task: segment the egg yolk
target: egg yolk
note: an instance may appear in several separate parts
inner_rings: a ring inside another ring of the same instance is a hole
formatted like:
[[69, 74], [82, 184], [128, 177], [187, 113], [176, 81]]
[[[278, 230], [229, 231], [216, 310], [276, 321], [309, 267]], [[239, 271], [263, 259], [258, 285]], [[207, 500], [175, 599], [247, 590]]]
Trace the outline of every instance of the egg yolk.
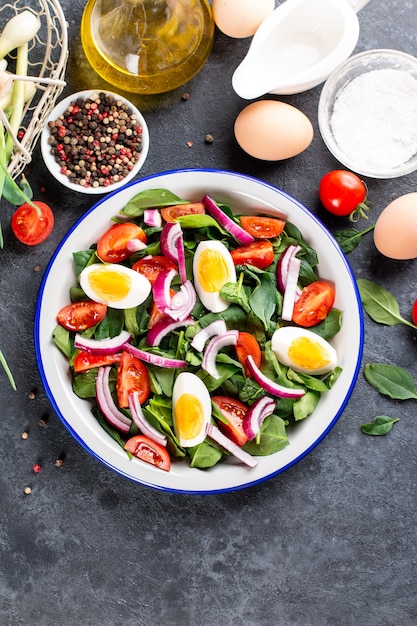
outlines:
[[199, 399], [195, 395], [184, 393], [178, 399], [175, 405], [174, 412], [176, 428], [178, 431], [178, 436], [182, 439], [187, 440], [191, 440], [199, 435], [204, 425], [204, 414], [203, 407]]
[[304, 369], [312, 370], [312, 371], [325, 366], [330, 363], [329, 353], [318, 343], [306, 337], [300, 337], [293, 340], [288, 350], [288, 355], [293, 364]]
[[118, 302], [127, 296], [131, 288], [131, 278], [119, 272], [114, 271], [110, 268], [106, 268], [90, 272], [88, 279], [90, 286], [98, 298], [108, 301]]
[[200, 252], [197, 273], [197, 278], [200, 285], [203, 290], [210, 293], [219, 292], [224, 285], [229, 279], [229, 268], [227, 263], [223, 256], [218, 251], [207, 249]]

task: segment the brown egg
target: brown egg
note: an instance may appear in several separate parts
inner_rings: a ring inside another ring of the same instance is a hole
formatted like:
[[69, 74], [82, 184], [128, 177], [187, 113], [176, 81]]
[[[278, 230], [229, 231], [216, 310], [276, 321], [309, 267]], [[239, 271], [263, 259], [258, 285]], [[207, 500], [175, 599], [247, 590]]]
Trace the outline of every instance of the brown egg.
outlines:
[[307, 116], [298, 109], [286, 103], [274, 100], [260, 100], [250, 104], [241, 111], [235, 120], [234, 131], [236, 140], [244, 151], [256, 158], [263, 160], [272, 161], [290, 158], [304, 151], [310, 144], [313, 138], [314, 131], [311, 123]]
[[376, 222], [374, 232], [374, 242], [379, 252], [388, 257], [394, 259], [403, 260], [417, 258], [417, 192], [412, 192], [399, 197], [388, 205], [381, 213]]
[[213, 0], [212, 5], [212, 9], [213, 17], [217, 27], [226, 35], [233, 38], [245, 38], [253, 35], [266, 17], [271, 14], [275, 6], [274, 0]]

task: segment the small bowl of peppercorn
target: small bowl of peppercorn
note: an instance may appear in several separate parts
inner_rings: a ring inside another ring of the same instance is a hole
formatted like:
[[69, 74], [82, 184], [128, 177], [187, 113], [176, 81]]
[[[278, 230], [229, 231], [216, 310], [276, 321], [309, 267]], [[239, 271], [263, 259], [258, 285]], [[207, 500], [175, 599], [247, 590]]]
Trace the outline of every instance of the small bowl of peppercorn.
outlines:
[[58, 103], [48, 117], [41, 136], [41, 152], [46, 165], [51, 174], [63, 185], [75, 191], [87, 194], [105, 194], [121, 187], [134, 178], [141, 168], [147, 156], [149, 145], [149, 134], [146, 122], [139, 110], [125, 98], [115, 93], [96, 90], [86, 90], [72, 94]]

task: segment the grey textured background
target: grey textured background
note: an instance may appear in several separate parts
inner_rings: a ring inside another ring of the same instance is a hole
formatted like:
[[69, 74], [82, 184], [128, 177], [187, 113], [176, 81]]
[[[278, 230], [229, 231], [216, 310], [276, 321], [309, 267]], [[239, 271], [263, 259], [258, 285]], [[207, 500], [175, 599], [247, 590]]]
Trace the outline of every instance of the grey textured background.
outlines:
[[[33, 319], [38, 288], [50, 257], [63, 235], [93, 202], [85, 196], [64, 191], [48, 174], [37, 151], [27, 173], [35, 191], [54, 207], [56, 224], [53, 235], [43, 244], [30, 250], [15, 241], [9, 227], [11, 207], [2, 202], [0, 210], [6, 245], [1, 253], [0, 345], [14, 372], [19, 390], [13, 393], [2, 373], [0, 377], [1, 426], [0, 447], [0, 625], [5, 626], [156, 626], [160, 624], [214, 626], [412, 626], [417, 623], [416, 588], [416, 401], [397, 403], [382, 397], [365, 382], [362, 371], [348, 406], [326, 439], [307, 457], [284, 474], [246, 491], [203, 497], [166, 494], [127, 481], [95, 461], [71, 437], [52, 410], [40, 383], [33, 347]], [[336, 224], [321, 211], [316, 193], [321, 176], [338, 165], [324, 147], [317, 126], [317, 108], [321, 87], [284, 99], [303, 110], [313, 122], [316, 135], [310, 148], [300, 156], [283, 163], [260, 163], [243, 154], [233, 139], [233, 122], [245, 103], [231, 89], [231, 75], [248, 48], [249, 40], [232, 40], [218, 32], [209, 62], [191, 82], [164, 97], [132, 98], [146, 115], [152, 143], [142, 175], [183, 167], [212, 167], [244, 172], [279, 186], [315, 212], [332, 229]], [[372, 0], [359, 14], [361, 31], [356, 51], [374, 48], [394, 48], [417, 55], [416, 0]], [[410, 317], [411, 306], [417, 296], [416, 261], [396, 262], [380, 258], [369, 235], [348, 258], [357, 277], [375, 279], [395, 294], [405, 317]], [[416, 332], [404, 326], [380, 327], [367, 318], [363, 364], [381, 360], [406, 367], [417, 382]], [[65, 94], [85, 88], [105, 86], [88, 67], [80, 45], [79, 26], [84, 3], [80, 0], [61, 0], [69, 25], [70, 53]], [[394, 180], [367, 180], [373, 220], [392, 199], [416, 189], [417, 174]], [[387, 437], [374, 438], [363, 435], [358, 427], [379, 413], [401, 418]], [[207, 132], [214, 136], [214, 144], [203, 142]], [[64, 454], [64, 465], [55, 468], [55, 460]], [[41, 473], [33, 474], [32, 465], [40, 462]], [[23, 494], [26, 486], [33, 488], [30, 495]], [[180, 99], [186, 90], [190, 100]]]

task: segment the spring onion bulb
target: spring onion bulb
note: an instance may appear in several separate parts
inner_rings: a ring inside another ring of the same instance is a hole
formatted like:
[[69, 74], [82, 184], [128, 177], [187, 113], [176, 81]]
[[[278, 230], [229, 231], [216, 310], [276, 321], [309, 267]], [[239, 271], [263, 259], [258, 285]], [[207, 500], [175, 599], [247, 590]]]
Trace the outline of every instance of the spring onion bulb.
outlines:
[[39, 17], [29, 10], [24, 10], [16, 15], [7, 22], [0, 36], [0, 59], [2, 59], [13, 50], [31, 41], [37, 33], [41, 25]]

